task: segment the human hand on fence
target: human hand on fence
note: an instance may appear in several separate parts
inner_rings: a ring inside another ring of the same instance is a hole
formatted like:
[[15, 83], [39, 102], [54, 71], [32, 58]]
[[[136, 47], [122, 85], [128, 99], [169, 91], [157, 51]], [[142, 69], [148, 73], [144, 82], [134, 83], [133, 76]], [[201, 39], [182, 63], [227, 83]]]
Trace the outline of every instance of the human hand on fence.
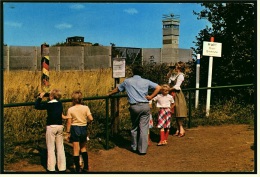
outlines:
[[41, 98], [43, 98], [45, 94], [45, 92], [41, 92], [43, 93], [40, 93], [38, 97]]

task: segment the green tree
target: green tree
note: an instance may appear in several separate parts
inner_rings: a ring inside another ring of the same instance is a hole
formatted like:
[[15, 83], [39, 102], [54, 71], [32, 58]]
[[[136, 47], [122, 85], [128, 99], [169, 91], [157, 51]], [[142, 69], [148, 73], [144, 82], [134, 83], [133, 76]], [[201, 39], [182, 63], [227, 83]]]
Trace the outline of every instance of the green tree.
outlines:
[[[232, 85], [254, 83], [256, 79], [256, 43], [257, 45], [256, 36], [256, 3], [241, 3], [232, 2], [228, 3], [203, 3], [200, 5], [206, 7], [200, 12], [193, 12], [197, 17], [197, 19], [206, 19], [212, 24], [201, 30], [196, 38], [197, 40], [195, 43], [196, 48], [192, 48], [196, 54], [202, 54], [203, 41], [210, 41], [210, 37], [214, 37], [216, 43], [217, 42], [222, 43], [222, 57], [218, 58], [214, 58], [213, 65], [212, 86]], [[209, 57], [204, 55], [201, 59], [200, 85], [205, 87], [207, 86], [208, 66]], [[248, 97], [252, 91], [248, 90], [246, 94], [242, 88], [243, 93], [236, 93], [239, 91], [237, 90], [231, 90], [223, 96], [231, 96], [238, 94], [244, 97]], [[193, 67], [196, 67], [195, 62]]]
[[95, 43], [91, 46], [100, 46], [100, 44], [99, 43]]

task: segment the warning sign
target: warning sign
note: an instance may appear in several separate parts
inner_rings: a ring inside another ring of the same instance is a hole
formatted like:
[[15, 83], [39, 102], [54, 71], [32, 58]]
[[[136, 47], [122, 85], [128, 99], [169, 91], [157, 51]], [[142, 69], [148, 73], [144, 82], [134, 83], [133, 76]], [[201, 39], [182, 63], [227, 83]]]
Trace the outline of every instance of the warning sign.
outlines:
[[113, 61], [113, 69], [112, 67], [113, 71], [113, 78], [120, 78], [125, 77], [125, 64], [126, 66], [125, 59], [123, 58], [114, 58]]
[[221, 57], [222, 45], [222, 43], [213, 42], [209, 42], [205, 41], [203, 43], [203, 56], [219, 57]]

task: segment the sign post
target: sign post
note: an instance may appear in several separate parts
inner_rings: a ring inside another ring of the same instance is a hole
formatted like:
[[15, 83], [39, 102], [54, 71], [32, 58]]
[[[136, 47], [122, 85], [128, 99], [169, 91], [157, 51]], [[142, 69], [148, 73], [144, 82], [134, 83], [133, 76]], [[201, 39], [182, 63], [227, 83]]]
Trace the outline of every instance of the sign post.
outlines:
[[[221, 57], [221, 55], [222, 43], [218, 43], [214, 42], [214, 37], [211, 37], [209, 42], [204, 41], [203, 44], [203, 55], [205, 56], [209, 56], [209, 61], [208, 78], [208, 83], [207, 87], [211, 87], [212, 80], [212, 76], [213, 60], [213, 56], [216, 57]], [[206, 110], [206, 114], [207, 118], [209, 116], [210, 106], [211, 93], [211, 89], [207, 89], [207, 93]]]
[[[199, 88], [199, 84], [200, 72], [200, 54], [197, 54], [197, 57], [196, 64], [197, 62], [196, 67], [196, 88]], [[195, 95], [195, 107], [197, 110], [198, 106], [199, 100], [198, 102], [199, 98], [199, 90], [196, 90]]]
[[[125, 77], [125, 59], [123, 58], [118, 58], [118, 56], [115, 58], [113, 58], [112, 69], [113, 76], [111, 76], [115, 79], [114, 84], [114, 89], [119, 83], [121, 78]], [[114, 98], [112, 99], [111, 100], [111, 114], [112, 120], [111, 124], [112, 136], [118, 134], [119, 124], [119, 98]]]

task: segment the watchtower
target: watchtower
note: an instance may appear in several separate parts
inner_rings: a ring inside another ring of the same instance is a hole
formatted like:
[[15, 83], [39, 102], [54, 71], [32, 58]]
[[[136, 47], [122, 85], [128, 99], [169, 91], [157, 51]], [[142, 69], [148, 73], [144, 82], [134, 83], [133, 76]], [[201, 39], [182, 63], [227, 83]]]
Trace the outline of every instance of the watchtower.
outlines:
[[163, 21], [162, 19], [163, 27], [163, 48], [178, 48], [179, 46], [179, 31], [180, 19], [179, 21], [180, 16], [179, 15], [175, 15], [171, 13], [172, 14], [167, 15], [163, 15]]

